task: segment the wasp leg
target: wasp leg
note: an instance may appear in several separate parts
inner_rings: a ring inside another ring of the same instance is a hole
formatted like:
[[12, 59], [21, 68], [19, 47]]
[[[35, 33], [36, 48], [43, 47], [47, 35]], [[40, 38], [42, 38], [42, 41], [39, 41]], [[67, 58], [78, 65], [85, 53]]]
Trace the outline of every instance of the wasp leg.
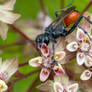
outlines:
[[38, 47], [38, 42], [36, 45], [36, 48], [38, 52], [39, 56], [41, 56], [41, 52]]
[[65, 10], [61, 9], [55, 12], [55, 16], [58, 17], [60, 15], [58, 13], [63, 11]]
[[[88, 22], [92, 24], [92, 20], [91, 22], [87, 17], [83, 16], [80, 16], [79, 18], [71, 28], [69, 31], [64, 30], [66, 31], [66, 32], [64, 36], [66, 36], [74, 31], [74, 30], [78, 25], [83, 17], [84, 18], [88, 21]], [[89, 34], [87, 32], [83, 30], [85, 34], [86, 32], [87, 36]]]
[[58, 14], [58, 13], [66, 10], [66, 8], [70, 6], [73, 2], [75, 0], [72, 0], [67, 6], [62, 9], [59, 10], [55, 12], [56, 17], [60, 16]]
[[53, 54], [52, 59], [55, 60], [55, 43], [56, 42], [52, 41], [52, 49], [53, 53], [51, 54]]
[[78, 25], [79, 28], [83, 30], [84, 33], [88, 36], [91, 41], [92, 39], [88, 33], [88, 32], [83, 29], [83, 28]]
[[55, 59], [55, 42], [57, 41], [53, 40], [52, 41], [52, 51], [53, 51], [52, 55], [53, 53], [52, 58], [52, 66], [54, 64], [58, 65], [56, 60]]

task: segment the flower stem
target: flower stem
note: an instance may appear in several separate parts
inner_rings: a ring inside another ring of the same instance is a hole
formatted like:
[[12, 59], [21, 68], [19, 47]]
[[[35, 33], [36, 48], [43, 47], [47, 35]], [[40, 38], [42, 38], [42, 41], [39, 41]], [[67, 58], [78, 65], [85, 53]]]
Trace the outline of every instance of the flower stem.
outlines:
[[29, 64], [27, 63], [29, 62], [24, 62], [26, 63], [19, 64], [19, 67], [21, 67]]
[[43, 15], [47, 15], [47, 12], [45, 7], [44, 2], [43, 0], [38, 0], [40, 1], [40, 5], [43, 13], [45, 14]]
[[12, 76], [18, 77], [16, 78], [21, 77], [25, 75], [18, 71]]
[[64, 7], [64, 2], [65, 4], [64, 0], [61, 0], [61, 5], [60, 6], [62, 10]]
[[39, 74], [37, 77], [30, 86], [27, 91], [28, 92], [32, 92], [32, 90], [36, 85], [39, 80]]
[[30, 76], [36, 73], [40, 72], [40, 69], [38, 69], [34, 71], [22, 76], [8, 83], [9, 87], [10, 87], [16, 83], [17, 82]]
[[92, 4], [92, 0], [90, 0], [90, 1], [86, 7], [85, 7], [81, 13], [81, 15], [83, 15], [85, 11], [86, 11], [90, 8]]
[[35, 46], [35, 42], [29, 38], [19, 29], [12, 24], [9, 24], [9, 26], [13, 29], [15, 29], [13, 30], [17, 32], [21, 35], [27, 40], [32, 43], [33, 46]]
[[9, 44], [4, 45], [0, 45], [0, 49], [2, 49], [14, 46], [19, 46], [27, 44], [29, 41], [28, 40], [25, 40], [21, 41]]

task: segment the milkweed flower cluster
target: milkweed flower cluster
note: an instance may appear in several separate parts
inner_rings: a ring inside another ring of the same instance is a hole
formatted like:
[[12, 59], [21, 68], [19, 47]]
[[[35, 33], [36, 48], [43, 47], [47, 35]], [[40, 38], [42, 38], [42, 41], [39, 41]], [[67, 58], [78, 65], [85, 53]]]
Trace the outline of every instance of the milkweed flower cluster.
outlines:
[[70, 83], [67, 77], [63, 76], [62, 77], [58, 76], [55, 76], [54, 79], [54, 81], [50, 80], [46, 81], [47, 82], [40, 84], [42, 85], [37, 86], [38, 89], [42, 91], [49, 92], [77, 92], [78, 88], [78, 83]]
[[[89, 27], [84, 27], [84, 30], [82, 29], [85, 25], [83, 24], [88, 24], [83, 22], [87, 22], [85, 20], [82, 22], [82, 26], [80, 23], [79, 26], [78, 25], [77, 30], [75, 30], [75, 34], [74, 35], [72, 34], [71, 36], [73, 35], [74, 39], [72, 40], [72, 38], [73, 37], [69, 37], [69, 40], [67, 36], [66, 38], [66, 42], [64, 46], [65, 46], [63, 50], [64, 51], [55, 52], [55, 60], [57, 61], [57, 65], [54, 64], [52, 68], [52, 61], [53, 63], [52, 57], [53, 53], [52, 55], [52, 50], [49, 48], [48, 47], [45, 43], [42, 44], [40, 50], [42, 54], [42, 56], [39, 56], [30, 60], [29, 61], [29, 65], [35, 67], [41, 67], [40, 80], [45, 83], [43, 83], [37, 87], [39, 90], [49, 92], [77, 92], [78, 88], [78, 83], [68, 84], [67, 85], [62, 82], [65, 80], [61, 81], [56, 81], [56, 76], [61, 77], [59, 78], [63, 78], [64, 75], [67, 75], [68, 76], [67, 70], [65, 71], [61, 65], [62, 60], [70, 56], [71, 57], [73, 52], [76, 56], [76, 57], [73, 55], [74, 56], [73, 59], [77, 58], [76, 59], [78, 66], [79, 64], [80, 69], [85, 68], [87, 69], [81, 74], [80, 79], [83, 80], [89, 80], [92, 76], [92, 40], [90, 39], [91, 38], [91, 31], [90, 33], [91, 27], [90, 29], [89, 23], [87, 26]], [[48, 78], [52, 70], [54, 71], [55, 75], [53, 75], [54, 77], [54, 81], [48, 79], [51, 79], [49, 78]], [[85, 31], [83, 30], [87, 31], [88, 35], [84, 32]], [[72, 53], [68, 55], [67, 53]], [[72, 42], [69, 42], [70, 39]], [[89, 39], [89, 35], [90, 37]], [[69, 44], [66, 44], [67, 43]], [[81, 67], [82, 65], [82, 68]], [[44, 82], [45, 81], [47, 82]]]
[[[77, 52], [76, 57], [77, 64], [81, 66], [81, 65], [85, 64], [84, 65], [89, 68], [92, 67], [92, 42], [87, 35], [87, 34], [84, 33], [82, 29], [78, 28], [76, 35], [76, 41], [74, 41], [68, 44], [66, 48], [67, 48], [68, 51], [73, 52]], [[85, 70], [82, 74], [80, 78], [83, 80], [87, 80], [91, 78], [92, 74], [92, 72], [91, 71], [87, 69], [88, 70]]]
[[84, 65], [88, 67], [92, 66], [92, 61], [91, 63], [92, 59], [91, 56], [92, 56], [91, 52], [92, 54], [92, 44], [90, 40], [86, 34], [84, 33], [82, 29], [78, 28], [76, 37], [76, 41], [74, 41], [67, 45], [67, 50], [71, 51], [69, 52], [73, 52], [77, 51], [76, 60], [78, 64], [79, 65], [81, 65], [86, 64]]
[[8, 88], [7, 84], [9, 80], [12, 76], [18, 69], [18, 62], [16, 57], [15, 57], [11, 59], [7, 59], [6, 61], [2, 62], [2, 60], [0, 57], [0, 92], [5, 92]]
[[[58, 48], [60, 45], [60, 49], [59, 47], [57, 52], [55, 47], [55, 55], [54, 57], [56, 62], [54, 62], [53, 57], [53, 50], [47, 45], [45, 43], [41, 44], [41, 46], [39, 49], [41, 53], [41, 56], [38, 56], [29, 60], [29, 65], [33, 67], [41, 67], [40, 78], [40, 79], [43, 83], [37, 87], [39, 90], [49, 92], [77, 92], [78, 88], [79, 88], [79, 84], [75, 82], [71, 81], [67, 78], [71, 76], [68, 76], [67, 69], [67, 68], [62, 65], [62, 61], [67, 58], [68, 61], [70, 61], [69, 56], [72, 56], [72, 54], [67, 55], [69, 54], [66, 53], [70, 53], [75, 52], [76, 54], [76, 58], [77, 64], [81, 67], [82, 65], [86, 67], [86, 70], [81, 74], [80, 79], [83, 80], [89, 80], [92, 76], [92, 41], [89, 37], [84, 31], [86, 27], [84, 27], [84, 30], [78, 27], [77, 28], [76, 36], [74, 36], [75, 41], [74, 39], [73, 41], [69, 43], [68, 40], [70, 39], [72, 39], [71, 37], [68, 39], [68, 37], [66, 37], [67, 39], [63, 41], [65, 43], [61, 46], [61, 43], [58, 47], [57, 45]], [[14, 9], [14, 5], [16, 1], [17, 0], [8, 0], [7, 2], [2, 5], [0, 5], [0, 36], [1, 36], [3, 40], [5, 40], [7, 36], [8, 28], [7, 24], [11, 25], [12, 24], [20, 17], [20, 14], [13, 13], [12, 10]], [[18, 64], [16, 56], [15, 58], [9, 59], [5, 60], [7, 61], [2, 62], [2, 60], [0, 57], [0, 92], [4, 92], [7, 91], [8, 87], [7, 84], [9, 81], [9, 80], [14, 74], [18, 69]], [[41, 32], [37, 32], [38, 30], [38, 28], [36, 27], [33, 28], [34, 30], [30, 32], [30, 30], [31, 29], [27, 28], [26, 32], [24, 27], [23, 28], [22, 26], [23, 31], [21, 31], [24, 35], [30, 39], [36, 37], [33, 35], [37, 35], [36, 36], [41, 33], [42, 33], [40, 27], [41, 27], [43, 31], [50, 23], [52, 21], [50, 17], [46, 15], [46, 16], [42, 13], [41, 12], [38, 16], [38, 20], [40, 20], [39, 25], [39, 29]], [[88, 30], [88, 34], [91, 35], [89, 31]], [[21, 78], [25, 78], [25, 74], [24, 76]], [[18, 76], [20, 80], [20, 78], [22, 77]], [[88, 27], [90, 30], [92, 29]], [[30, 38], [30, 34], [32, 35]], [[66, 43], [68, 42], [68, 46]], [[73, 60], [75, 58], [74, 56]], [[21, 72], [20, 75], [22, 75]], [[50, 78], [51, 76], [52, 78], [52, 79]], [[33, 31], [36, 30], [35, 32]], [[52, 75], [53, 73], [53, 77]], [[60, 40], [61, 42], [61, 39]], [[64, 79], [65, 78], [67, 79]]]
[[53, 68], [52, 65], [53, 64], [52, 57], [52, 50], [50, 48], [49, 49], [47, 45], [43, 43], [40, 49], [42, 53], [42, 56], [37, 57], [30, 60], [29, 61], [29, 65], [34, 67], [38, 67], [41, 66], [42, 68], [40, 75], [40, 80], [42, 81], [46, 81], [50, 74], [51, 70], [53, 70], [56, 75], [64, 75], [64, 73], [65, 73], [63, 68], [60, 63], [64, 57], [65, 56], [65, 52], [64, 51], [56, 52], [55, 55], [55, 60], [56, 60], [58, 65], [53, 65]]

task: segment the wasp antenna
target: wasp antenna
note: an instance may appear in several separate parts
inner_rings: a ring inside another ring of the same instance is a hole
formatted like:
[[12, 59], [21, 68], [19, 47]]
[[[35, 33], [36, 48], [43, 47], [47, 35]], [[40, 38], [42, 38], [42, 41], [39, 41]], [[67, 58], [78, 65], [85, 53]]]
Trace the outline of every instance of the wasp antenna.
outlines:
[[62, 9], [63, 10], [64, 10], [71, 5], [72, 5], [72, 4], [74, 0], [72, 0], [67, 6]]
[[70, 4], [71, 6], [74, 0], [72, 0], [67, 6], [62, 9], [59, 10], [55, 12], [56, 17], [58, 17], [58, 12], [60, 12], [66, 10], [66, 8], [70, 6]]

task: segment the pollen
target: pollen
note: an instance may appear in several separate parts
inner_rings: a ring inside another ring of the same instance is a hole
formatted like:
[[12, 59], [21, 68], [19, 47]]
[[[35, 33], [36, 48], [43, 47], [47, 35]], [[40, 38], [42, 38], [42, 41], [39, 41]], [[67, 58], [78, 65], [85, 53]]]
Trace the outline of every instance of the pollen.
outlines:
[[4, 87], [1, 83], [0, 85], [0, 89], [3, 89]]
[[61, 69], [58, 65], [58, 70], [61, 71]]
[[61, 55], [60, 54], [56, 54], [56, 59], [60, 59], [61, 57]]
[[81, 46], [82, 42], [78, 42], [78, 45]]
[[86, 42], [89, 41], [88, 37], [85, 37], [84, 41]]
[[37, 60], [36, 59], [35, 63], [39, 63], [41, 61]]

